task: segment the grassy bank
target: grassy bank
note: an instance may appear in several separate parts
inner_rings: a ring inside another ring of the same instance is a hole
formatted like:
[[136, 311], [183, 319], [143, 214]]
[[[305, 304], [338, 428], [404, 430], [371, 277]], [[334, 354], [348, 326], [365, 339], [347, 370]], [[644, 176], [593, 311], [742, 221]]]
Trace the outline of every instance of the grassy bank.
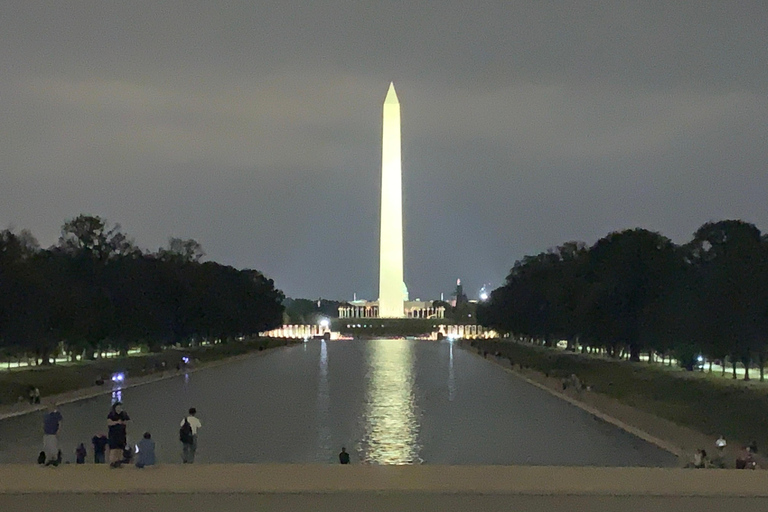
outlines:
[[165, 370], [175, 370], [183, 356], [189, 357], [194, 365], [290, 344], [294, 341], [263, 338], [255, 338], [246, 340], [224, 344], [166, 350], [160, 353], [146, 354], [124, 357], [20, 369], [0, 372], [0, 406], [16, 403], [20, 395], [26, 398], [28, 386], [38, 387], [44, 397], [93, 386], [100, 377], [108, 381], [112, 374], [122, 372], [128, 378], [145, 376]]
[[709, 378], [703, 373], [673, 371], [656, 365], [609, 360], [508, 341], [488, 340], [475, 340], [470, 344], [480, 351], [508, 358], [513, 365], [533, 369], [551, 377], [563, 377], [574, 374], [594, 392], [604, 394], [625, 404], [677, 423], [716, 438], [721, 433], [731, 440], [744, 443], [756, 440], [762, 452], [768, 449], [768, 432], [765, 428], [765, 420], [768, 416], [768, 394], [763, 386], [752, 386], [717, 378]]

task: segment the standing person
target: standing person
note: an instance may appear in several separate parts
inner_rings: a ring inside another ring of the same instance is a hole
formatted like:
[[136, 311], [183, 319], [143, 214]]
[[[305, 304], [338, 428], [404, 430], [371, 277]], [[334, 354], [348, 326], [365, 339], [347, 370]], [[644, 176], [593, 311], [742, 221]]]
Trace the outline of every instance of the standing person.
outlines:
[[727, 445], [727, 443], [723, 435], [720, 435], [718, 439], [717, 439], [715, 443], [718, 450], [719, 455], [722, 456], [725, 448]]
[[136, 458], [136, 468], [142, 468], [146, 466], [154, 465], [156, 461], [155, 456], [155, 442], [151, 439], [151, 435], [149, 432], [145, 432], [142, 439], [138, 444]]
[[119, 467], [123, 458], [123, 453], [127, 443], [127, 422], [131, 419], [128, 415], [122, 408], [122, 404], [118, 401], [113, 404], [107, 417], [108, 433], [108, 442], [110, 450], [109, 457], [111, 467]]
[[57, 404], [53, 403], [50, 407], [44, 418], [44, 428], [43, 445], [46, 458], [45, 465], [58, 465], [58, 454], [59, 452], [58, 437], [63, 421], [63, 415], [58, 411]]
[[76, 464], [85, 464], [85, 460], [87, 455], [86, 450], [86, 449], [83, 443], [80, 443], [76, 449], [75, 453], [76, 455]]
[[108, 438], [103, 434], [93, 436], [92, 442], [94, 449], [94, 464], [102, 464], [106, 462], [105, 454], [108, 443]]
[[196, 408], [189, 408], [188, 415], [182, 421], [180, 425], [180, 440], [183, 446], [182, 457], [183, 463], [193, 463], [194, 461], [197, 445], [197, 430], [201, 427], [201, 423], [197, 417], [196, 419]]
[[348, 452], [347, 453], [345, 447], [341, 447], [341, 451], [339, 454], [339, 460], [341, 464], [350, 464], [350, 456]]

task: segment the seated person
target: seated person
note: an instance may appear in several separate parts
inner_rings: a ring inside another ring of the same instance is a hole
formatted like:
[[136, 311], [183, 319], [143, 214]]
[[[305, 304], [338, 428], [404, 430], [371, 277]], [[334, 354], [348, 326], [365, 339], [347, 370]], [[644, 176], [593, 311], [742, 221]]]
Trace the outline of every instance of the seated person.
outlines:
[[694, 456], [693, 465], [696, 468], [704, 468], [708, 467], [709, 463], [707, 456], [706, 451], [702, 449], [699, 449]]
[[123, 457], [121, 461], [119, 462], [122, 464], [130, 464], [133, 458], [133, 451], [128, 444], [126, 446], [123, 450]]
[[736, 460], [736, 469], [754, 469], [755, 465], [753, 456], [749, 447], [744, 446], [739, 456]]
[[151, 435], [149, 432], [145, 432], [142, 439], [138, 444], [136, 458], [136, 467], [141, 468], [153, 465], [156, 463], [155, 456], [155, 442], [151, 439]]

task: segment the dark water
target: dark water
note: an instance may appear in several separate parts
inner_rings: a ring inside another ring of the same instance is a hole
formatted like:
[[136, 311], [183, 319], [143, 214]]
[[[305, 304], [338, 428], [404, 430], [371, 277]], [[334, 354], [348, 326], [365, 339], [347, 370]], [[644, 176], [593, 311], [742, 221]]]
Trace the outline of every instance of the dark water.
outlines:
[[[346, 446], [354, 462], [381, 464], [499, 464], [637, 466], [675, 466], [675, 457], [578, 409], [518, 379], [493, 364], [444, 342], [393, 340], [351, 341], [311, 342], [184, 376], [121, 391], [121, 398], [132, 420], [128, 427], [129, 441], [136, 442], [145, 431], [150, 431], [156, 442], [160, 462], [180, 462], [179, 424], [189, 406], [196, 407], [203, 426], [199, 433], [198, 462], [333, 463], [341, 446]], [[77, 442], [85, 442], [91, 458], [90, 438], [97, 432], [106, 432], [106, 417], [112, 398], [107, 395], [60, 407], [65, 419], [60, 441], [66, 458], [72, 460]], [[42, 445], [42, 412], [0, 422], [0, 462], [33, 462]]]

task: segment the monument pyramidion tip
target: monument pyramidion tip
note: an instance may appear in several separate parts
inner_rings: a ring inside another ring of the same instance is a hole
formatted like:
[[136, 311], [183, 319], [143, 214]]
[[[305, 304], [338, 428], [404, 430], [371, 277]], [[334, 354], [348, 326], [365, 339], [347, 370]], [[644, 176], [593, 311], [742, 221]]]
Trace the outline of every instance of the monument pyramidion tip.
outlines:
[[395, 89], [393, 82], [391, 82], [385, 99], [385, 104], [392, 104], [394, 103], [399, 104], [399, 102]]

